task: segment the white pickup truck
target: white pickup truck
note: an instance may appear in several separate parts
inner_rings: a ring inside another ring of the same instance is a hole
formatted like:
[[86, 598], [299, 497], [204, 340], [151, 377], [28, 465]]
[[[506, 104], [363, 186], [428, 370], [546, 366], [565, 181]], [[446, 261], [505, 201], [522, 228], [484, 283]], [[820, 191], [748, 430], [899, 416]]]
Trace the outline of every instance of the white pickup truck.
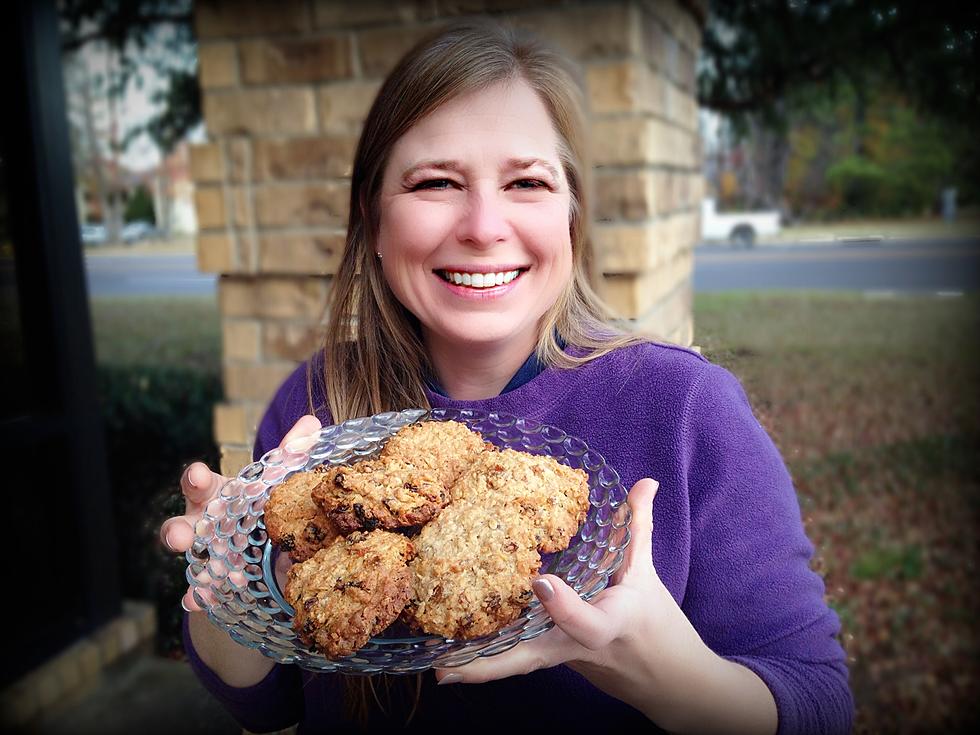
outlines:
[[780, 230], [780, 215], [778, 211], [729, 212], [717, 213], [715, 199], [705, 198], [702, 202], [701, 218], [702, 240], [725, 240], [735, 247], [752, 247], [759, 236], [778, 234]]

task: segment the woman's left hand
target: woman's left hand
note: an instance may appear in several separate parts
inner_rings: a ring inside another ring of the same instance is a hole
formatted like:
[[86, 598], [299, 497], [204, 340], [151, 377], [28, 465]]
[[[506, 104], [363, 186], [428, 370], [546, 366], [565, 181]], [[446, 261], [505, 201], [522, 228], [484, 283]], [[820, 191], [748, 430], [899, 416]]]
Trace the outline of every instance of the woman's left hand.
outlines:
[[778, 716], [772, 694], [758, 676], [748, 669], [719, 657], [710, 650], [660, 579], [652, 559], [653, 501], [659, 485], [652, 479], [642, 479], [633, 486], [627, 499], [632, 513], [631, 540], [625, 552], [623, 564], [611, 578], [611, 585], [598, 594], [591, 603], [583, 601], [575, 591], [554, 575], [544, 575], [533, 582], [535, 593], [556, 624], [551, 630], [508, 651], [461, 666], [436, 672], [440, 684], [485, 682], [564, 664], [581, 674], [596, 687], [639, 710], [660, 727], [672, 732], [775, 733]]
[[[611, 578], [611, 584], [590, 602], [583, 601], [574, 590], [554, 575], [544, 575], [534, 581], [533, 590], [556, 624], [551, 630], [504, 653], [475, 661], [464, 666], [441, 670], [437, 674], [440, 683], [482, 683], [565, 663], [606, 692], [639, 707], [651, 682], [645, 683], [644, 672], [653, 672], [679, 651], [677, 645], [690, 645], [693, 629], [657, 575], [652, 560], [652, 510], [658, 482], [643, 478], [629, 492], [628, 501], [632, 513], [630, 542], [625, 551], [623, 564]], [[679, 627], [683, 632], [682, 641], [670, 639]]]

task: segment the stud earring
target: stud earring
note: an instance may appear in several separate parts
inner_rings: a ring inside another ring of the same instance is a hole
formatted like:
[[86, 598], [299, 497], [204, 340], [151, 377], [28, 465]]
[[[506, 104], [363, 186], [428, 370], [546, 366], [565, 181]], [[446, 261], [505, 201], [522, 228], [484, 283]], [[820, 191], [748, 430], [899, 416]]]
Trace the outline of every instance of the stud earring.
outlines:
[[376, 251], [377, 258], [380, 260], [381, 258], [382, 260], [382, 254], [380, 251]]

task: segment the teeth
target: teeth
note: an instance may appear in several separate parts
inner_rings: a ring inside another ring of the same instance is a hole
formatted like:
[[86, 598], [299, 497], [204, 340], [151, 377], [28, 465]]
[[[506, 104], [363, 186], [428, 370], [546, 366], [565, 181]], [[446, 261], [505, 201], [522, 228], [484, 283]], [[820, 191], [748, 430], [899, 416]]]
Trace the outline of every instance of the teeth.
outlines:
[[508, 283], [516, 278], [520, 273], [519, 269], [510, 271], [493, 273], [471, 273], [443, 271], [442, 274], [446, 280], [459, 285], [469, 286], [475, 288], [487, 288]]

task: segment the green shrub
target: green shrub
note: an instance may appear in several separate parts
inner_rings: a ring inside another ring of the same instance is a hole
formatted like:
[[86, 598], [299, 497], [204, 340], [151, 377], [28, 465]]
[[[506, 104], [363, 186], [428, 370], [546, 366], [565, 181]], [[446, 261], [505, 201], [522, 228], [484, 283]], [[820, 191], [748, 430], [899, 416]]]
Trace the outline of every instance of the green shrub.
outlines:
[[156, 225], [156, 218], [152, 196], [144, 186], [139, 186], [127, 200], [124, 216], [125, 222], [146, 221]]
[[184, 467], [199, 459], [216, 468], [219, 457], [212, 436], [212, 406], [221, 399], [220, 378], [216, 373], [170, 366], [101, 366], [97, 370], [117, 537], [122, 592], [124, 597], [151, 600], [156, 604], [158, 616], [158, 651], [172, 655], [180, 652], [180, 598], [185, 588], [183, 559], [164, 551], [158, 541], [158, 528], [166, 517], [183, 513], [183, 504], [177, 484]]

